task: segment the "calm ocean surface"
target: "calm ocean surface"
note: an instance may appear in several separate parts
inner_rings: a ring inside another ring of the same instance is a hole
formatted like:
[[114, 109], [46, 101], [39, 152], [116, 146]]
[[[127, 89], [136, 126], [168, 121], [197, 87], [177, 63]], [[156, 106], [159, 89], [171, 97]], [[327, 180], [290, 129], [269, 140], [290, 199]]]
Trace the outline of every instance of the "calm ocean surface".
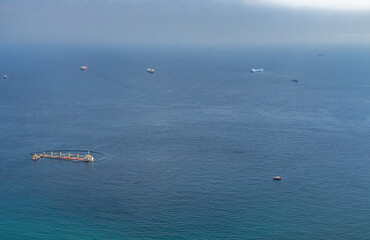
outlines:
[[[346, 47], [339, 48], [251, 49], [230, 50], [109, 48], [97, 47], [13, 47], [1, 46], [0, 51], [0, 75], [7, 74], [9, 78], [0, 80], [0, 239], [370, 239], [370, 49]], [[91, 164], [43, 159], [33, 163], [30, 152], [45, 149], [86, 149], [105, 153], [107, 159]], [[253, 67], [263, 67], [265, 72], [252, 74], [248, 71]], [[281, 182], [272, 181], [272, 177], [278, 175], [284, 177]], [[82, 73], [78, 67], [88, 64], [89, 70]], [[147, 74], [146, 67], [156, 68], [155, 74]], [[291, 82], [292, 78], [300, 79], [298, 83]]]

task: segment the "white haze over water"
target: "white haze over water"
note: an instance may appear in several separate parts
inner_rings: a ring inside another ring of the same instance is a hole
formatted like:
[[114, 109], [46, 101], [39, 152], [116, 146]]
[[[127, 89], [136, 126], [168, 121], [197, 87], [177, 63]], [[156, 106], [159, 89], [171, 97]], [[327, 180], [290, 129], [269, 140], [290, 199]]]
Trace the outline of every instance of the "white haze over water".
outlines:
[[245, 3], [251, 3], [266, 4], [270, 5], [300, 8], [326, 9], [348, 11], [358, 10], [365, 11], [370, 11], [370, 1], [368, 0], [311, 0], [257, 0], [253, 1], [249, 0], [244, 0]]
[[263, 45], [320, 44], [370, 44], [370, 0], [347, 1], [343, 0], [291, 0], [149, 0], [32, 0], [0, 0], [0, 43], [9, 43], [22, 44], [26, 43], [57, 44], [99, 44], [140, 45], [151, 46], [155, 45], [174, 46], [240, 46]]

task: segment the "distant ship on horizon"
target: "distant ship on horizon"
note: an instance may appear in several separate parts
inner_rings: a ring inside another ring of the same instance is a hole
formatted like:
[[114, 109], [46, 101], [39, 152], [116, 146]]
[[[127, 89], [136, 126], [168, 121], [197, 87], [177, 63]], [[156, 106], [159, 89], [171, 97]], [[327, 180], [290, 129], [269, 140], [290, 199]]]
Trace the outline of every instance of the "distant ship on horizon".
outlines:
[[80, 67], [80, 68], [81, 71], [85, 71], [89, 68], [85, 65], [84, 65]]
[[262, 72], [265, 70], [263, 69], [258, 69], [252, 68], [251, 73]]
[[154, 73], [156, 71], [152, 68], [147, 68], [147, 72], [150, 73]]

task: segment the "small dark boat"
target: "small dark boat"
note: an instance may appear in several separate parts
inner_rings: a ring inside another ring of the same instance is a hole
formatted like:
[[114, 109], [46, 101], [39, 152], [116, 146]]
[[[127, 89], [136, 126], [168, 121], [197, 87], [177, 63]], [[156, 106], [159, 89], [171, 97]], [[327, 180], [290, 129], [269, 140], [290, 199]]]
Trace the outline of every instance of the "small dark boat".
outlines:
[[298, 83], [298, 79], [292, 79], [290, 80], [296, 83]]
[[281, 180], [283, 179], [279, 176], [275, 176], [274, 178], [273, 176], [273, 180]]

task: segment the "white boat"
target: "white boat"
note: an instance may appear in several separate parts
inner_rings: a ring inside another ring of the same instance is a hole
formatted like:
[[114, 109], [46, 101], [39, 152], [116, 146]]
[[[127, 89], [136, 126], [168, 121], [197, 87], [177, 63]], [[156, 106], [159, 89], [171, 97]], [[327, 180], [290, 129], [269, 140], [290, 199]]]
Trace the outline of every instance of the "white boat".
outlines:
[[6, 75], [4, 75], [3, 78], [6, 79], [9, 77]]
[[150, 73], [154, 73], [156, 71], [152, 68], [147, 68], [147, 72]]
[[263, 69], [258, 69], [252, 68], [251, 73], [262, 72], [265, 70]]
[[84, 65], [80, 67], [80, 70], [83, 71], [87, 70], [89, 68], [85, 65]]

